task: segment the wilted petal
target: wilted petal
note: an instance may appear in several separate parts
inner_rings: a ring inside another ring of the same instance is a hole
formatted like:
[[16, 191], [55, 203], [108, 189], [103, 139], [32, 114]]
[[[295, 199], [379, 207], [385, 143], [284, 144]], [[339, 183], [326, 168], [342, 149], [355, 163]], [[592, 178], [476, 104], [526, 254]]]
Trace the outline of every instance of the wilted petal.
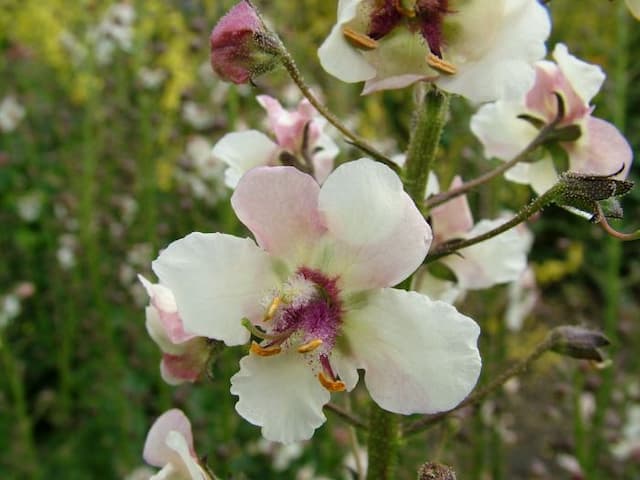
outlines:
[[344, 333], [348, 339], [352, 355], [365, 371], [365, 383], [373, 399], [384, 409], [401, 414], [432, 413], [448, 410], [460, 403], [474, 387], [480, 373], [481, 361], [476, 344], [480, 329], [473, 320], [457, 312], [455, 308], [443, 302], [433, 301], [421, 294], [393, 289], [373, 291], [364, 308], [347, 312], [344, 325]]
[[431, 230], [412, 200], [404, 191], [399, 177], [388, 167], [370, 160], [364, 159], [342, 165], [332, 173], [320, 189], [319, 208], [324, 217], [328, 230], [328, 237], [335, 241], [335, 258], [329, 261], [330, 273], [341, 275], [346, 288], [353, 290], [395, 285], [412, 273], [423, 261], [431, 242]]
[[272, 270], [272, 264], [268, 254], [256, 246], [252, 240], [221, 234], [205, 234], [196, 232], [170, 244], [151, 265], [162, 283], [172, 290], [186, 329], [199, 335], [224, 341], [228, 345], [244, 344], [249, 338], [249, 333], [240, 323], [245, 316], [254, 322], [259, 320], [263, 312], [261, 301], [264, 295], [277, 284], [277, 279]]
[[276, 256], [284, 256], [288, 259], [296, 258], [312, 245], [325, 230], [318, 212], [318, 196], [320, 187], [312, 177], [292, 167], [267, 167], [253, 169], [242, 178], [231, 199], [231, 203], [237, 216], [251, 231], [262, 248]]
[[240, 396], [235, 408], [241, 416], [254, 425], [261, 426], [263, 436], [269, 440], [287, 443], [308, 439], [313, 435], [314, 431], [327, 420], [321, 409], [329, 400], [330, 394], [320, 383], [309, 366], [294, 348], [286, 352], [271, 357], [245, 356], [240, 363], [240, 371], [231, 378], [231, 393]]
[[228, 133], [221, 138], [213, 148], [212, 153], [213, 157], [227, 164], [229, 167], [225, 173], [225, 184], [231, 188], [235, 188], [242, 175], [252, 168], [259, 166], [268, 165], [273, 163], [279, 150], [279, 146], [263, 133], [256, 130], [248, 130], [248, 131]]

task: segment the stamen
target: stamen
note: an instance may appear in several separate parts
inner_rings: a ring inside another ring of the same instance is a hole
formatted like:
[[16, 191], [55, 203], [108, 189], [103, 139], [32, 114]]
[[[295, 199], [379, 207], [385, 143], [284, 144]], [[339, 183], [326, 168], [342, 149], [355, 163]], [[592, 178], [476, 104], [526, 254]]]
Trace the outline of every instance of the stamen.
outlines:
[[357, 32], [349, 27], [343, 27], [342, 30], [343, 35], [349, 43], [358, 48], [366, 50], [372, 50], [378, 48], [378, 42], [374, 39], [364, 34]]
[[278, 308], [281, 304], [282, 303], [282, 299], [280, 296], [276, 296], [272, 301], [268, 308], [266, 313], [264, 317], [264, 321], [270, 321], [274, 316]]
[[[415, 8], [417, 1], [415, 0], [393, 0], [393, 4], [397, 11], [401, 14], [409, 18], [412, 18], [416, 16]], [[409, 4], [409, 7], [405, 6], [405, 4]]]
[[444, 74], [453, 75], [457, 73], [457, 68], [451, 63], [444, 60], [432, 53], [429, 53], [426, 58], [426, 63], [432, 68]]
[[257, 342], [253, 341], [250, 348], [250, 351], [255, 354], [263, 357], [267, 357], [276, 355], [281, 352], [281, 347], [277, 346], [269, 347], [261, 347]]
[[321, 339], [315, 339], [301, 345], [296, 349], [300, 353], [307, 353], [312, 351], [316, 349], [324, 343]]
[[318, 372], [318, 379], [324, 388], [331, 392], [336, 392], [345, 391], [346, 387], [345, 383], [339, 380], [331, 380], [325, 376], [323, 372]]

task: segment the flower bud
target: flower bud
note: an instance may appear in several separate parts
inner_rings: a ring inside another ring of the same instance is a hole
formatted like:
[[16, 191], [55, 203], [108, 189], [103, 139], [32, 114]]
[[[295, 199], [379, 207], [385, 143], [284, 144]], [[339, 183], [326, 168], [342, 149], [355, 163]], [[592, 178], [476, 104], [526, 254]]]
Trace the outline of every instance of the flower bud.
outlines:
[[213, 30], [210, 37], [211, 54], [210, 59], [213, 70], [223, 79], [238, 84], [248, 83], [256, 76], [269, 71], [278, 64], [279, 42], [276, 36], [268, 31], [254, 8], [247, 0], [243, 0], [232, 8], [218, 23]]
[[594, 360], [598, 362], [604, 361], [604, 357], [599, 348], [609, 345], [610, 343], [606, 336], [600, 332], [575, 326], [561, 326], [552, 330], [550, 334], [553, 345], [551, 350], [564, 355], [579, 359]]

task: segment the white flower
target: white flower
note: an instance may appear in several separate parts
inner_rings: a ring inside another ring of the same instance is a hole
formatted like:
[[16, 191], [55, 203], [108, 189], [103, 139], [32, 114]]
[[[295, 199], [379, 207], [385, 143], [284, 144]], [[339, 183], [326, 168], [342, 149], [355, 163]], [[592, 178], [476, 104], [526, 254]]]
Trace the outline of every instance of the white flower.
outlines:
[[[455, 276], [455, 281], [437, 278], [424, 269], [416, 276], [415, 289], [437, 299], [452, 303], [459, 299], [466, 290], [486, 289], [498, 284], [516, 281], [524, 271], [527, 264], [527, 256], [532, 243], [531, 235], [525, 226], [507, 231], [490, 239], [462, 249], [456, 254], [447, 256], [440, 260]], [[430, 213], [435, 242], [439, 244], [455, 239], [469, 239], [490, 231], [505, 223], [508, 219], [505, 215], [492, 220], [480, 220], [475, 225], [466, 195], [460, 195], [434, 208]], [[461, 177], [455, 177], [450, 188], [459, 187], [462, 183]], [[437, 187], [437, 179], [430, 181], [431, 188]], [[426, 194], [437, 193], [437, 190], [428, 190]]]
[[267, 95], [261, 95], [256, 98], [267, 112], [269, 126], [275, 137], [275, 142], [262, 132], [255, 130], [229, 133], [220, 139], [213, 149], [213, 155], [228, 165], [225, 175], [225, 183], [231, 188], [235, 188], [241, 176], [250, 169], [257, 166], [266, 165], [292, 164], [311, 172], [319, 182], [323, 182], [332, 170], [334, 160], [338, 153], [338, 148], [332, 139], [323, 131], [326, 122], [315, 110], [307, 100], [302, 100], [295, 111], [286, 111], [277, 100]]
[[[604, 82], [605, 76], [600, 67], [586, 63], [569, 54], [566, 45], [557, 44], [552, 55], [557, 63], [542, 61], [536, 64], [536, 82], [527, 94], [514, 101], [500, 101], [481, 107], [471, 120], [471, 129], [484, 145], [486, 157], [495, 157], [507, 161], [513, 158], [529, 144], [538, 134], [538, 129], [528, 121], [518, 117], [524, 115], [536, 118], [546, 125], [557, 116], [557, 94], [561, 95], [565, 110], [565, 115], [558, 127], [579, 126], [581, 134], [577, 140], [558, 143], [569, 157], [568, 171], [598, 175], [611, 175], [623, 168], [616, 178], [626, 178], [632, 162], [632, 151], [627, 142], [614, 125], [590, 115], [594, 108], [589, 104]], [[528, 163], [521, 162], [506, 172], [505, 177], [512, 181], [530, 185], [537, 194], [542, 194], [554, 185], [558, 179], [557, 166], [548, 152], [542, 160]]]
[[210, 480], [209, 476], [200, 465], [193, 446], [193, 439], [190, 422], [180, 409], [171, 409], [159, 417], [148, 432], [144, 447], [143, 456], [144, 460], [152, 466], [161, 467], [160, 471], [148, 480]]
[[14, 96], [8, 95], [10, 96], [5, 96], [0, 104], [0, 131], [7, 133], [14, 130], [25, 116], [25, 109], [17, 100]]
[[402, 88], [420, 80], [432, 81], [444, 90], [462, 95], [475, 102], [481, 102], [519, 95], [527, 90], [533, 82], [534, 73], [532, 64], [545, 55], [544, 42], [550, 31], [550, 22], [546, 10], [535, 0], [471, 0], [467, 1], [429, 0], [402, 2], [391, 0], [340, 0], [336, 24], [318, 52], [323, 69], [345, 82], [366, 81], [363, 93], [392, 88]]
[[627, 410], [626, 421], [622, 433], [622, 439], [611, 446], [611, 451], [615, 458], [621, 460], [625, 460], [631, 457], [640, 458], [640, 405], [631, 405]]
[[240, 179], [231, 203], [240, 220], [254, 233], [257, 242], [222, 234], [193, 233], [169, 245], [152, 264], [161, 284], [171, 290], [186, 329], [198, 335], [224, 341], [228, 345], [246, 344], [252, 333], [259, 339], [240, 363], [240, 370], [231, 380], [231, 392], [240, 397], [235, 409], [248, 421], [261, 427], [265, 438], [285, 443], [306, 439], [326, 420], [322, 410], [333, 392], [353, 389], [358, 380], [357, 368], [365, 371], [365, 383], [373, 399], [385, 410], [404, 414], [437, 412], [453, 408], [470, 392], [478, 377], [481, 363], [476, 345], [479, 329], [473, 320], [457, 312], [452, 306], [417, 293], [391, 288], [409, 276], [423, 261], [431, 240], [430, 228], [408, 195], [404, 192], [399, 178], [387, 167], [367, 159], [340, 165], [321, 186], [311, 177], [291, 167], [260, 167], [250, 170]]

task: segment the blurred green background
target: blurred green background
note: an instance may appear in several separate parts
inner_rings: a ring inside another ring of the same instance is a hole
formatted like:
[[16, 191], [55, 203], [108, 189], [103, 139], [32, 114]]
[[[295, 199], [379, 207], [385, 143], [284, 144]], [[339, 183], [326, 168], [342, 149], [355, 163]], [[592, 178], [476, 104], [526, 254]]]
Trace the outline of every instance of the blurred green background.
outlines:
[[[207, 151], [226, 131], [263, 125], [264, 115], [253, 96], [267, 92], [292, 107], [299, 97], [283, 71], [258, 79], [259, 88], [224, 84], [213, 76], [208, 65], [208, 33], [232, 2], [211, 0], [133, 1], [0, 0], [0, 102], [17, 102], [0, 134], [0, 479], [146, 478], [140, 451], [153, 418], [172, 406], [182, 407], [193, 422], [197, 449], [221, 478], [277, 479], [347, 478], [343, 463], [348, 446], [346, 427], [333, 414], [311, 441], [296, 449], [282, 449], [259, 441], [259, 430], [236, 416], [228, 382], [244, 349], [227, 349], [212, 369], [213, 380], [172, 389], [159, 377], [160, 352], [145, 332], [143, 307], [148, 302], [135, 274], [150, 275], [150, 262], [167, 243], [195, 230], [244, 234], [228, 203], [229, 192], [222, 183], [223, 166], [212, 164]], [[605, 330], [613, 342], [607, 368], [548, 354], [534, 369], [479, 409], [469, 409], [420, 436], [409, 439], [403, 447], [398, 478], [412, 479], [420, 462], [436, 460], [455, 465], [460, 479], [583, 478], [570, 471], [576, 461], [587, 479], [640, 478], [640, 261], [638, 244], [620, 244], [589, 223], [551, 207], [529, 225], [537, 235], [531, 259], [542, 296], [520, 332], [507, 331], [503, 319], [507, 295], [505, 286], [470, 295], [459, 309], [475, 317], [482, 327], [483, 380], [525, 354], [552, 325], [571, 323]], [[622, 2], [553, 0], [550, 6], [555, 27], [549, 45], [562, 41], [579, 57], [602, 66], [609, 76], [597, 100], [596, 115], [617, 124], [638, 153], [640, 138], [640, 25], [628, 16]], [[337, 2], [268, 0], [257, 3], [293, 53], [307, 79], [333, 109], [389, 155], [406, 147], [413, 103], [411, 90], [360, 97], [357, 86], [344, 85], [322, 73], [314, 52], [331, 28]], [[467, 179], [490, 168], [467, 125], [472, 107], [455, 98], [436, 170], [447, 180], [459, 171]], [[470, 197], [477, 218], [494, 216], [504, 208], [517, 209], [529, 199], [528, 189], [496, 180]], [[624, 198], [627, 230], [640, 221], [640, 188]], [[366, 415], [364, 392], [357, 391], [351, 401], [355, 412]], [[635, 438], [635, 454], [621, 455], [619, 446]], [[360, 155], [343, 143], [342, 162]]]

